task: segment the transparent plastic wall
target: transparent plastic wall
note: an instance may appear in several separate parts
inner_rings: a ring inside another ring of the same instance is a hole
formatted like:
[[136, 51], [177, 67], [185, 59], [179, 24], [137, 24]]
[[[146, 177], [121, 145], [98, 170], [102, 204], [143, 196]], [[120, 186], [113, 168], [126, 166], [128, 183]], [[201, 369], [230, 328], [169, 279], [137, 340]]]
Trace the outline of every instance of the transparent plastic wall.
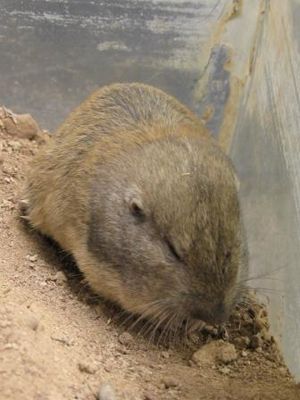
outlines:
[[300, 30], [300, 3], [296, 1], [273, 1], [265, 3], [256, 38], [252, 60], [251, 71], [242, 96], [235, 133], [231, 147], [231, 154], [238, 170], [241, 182], [241, 195], [247, 227], [251, 266], [251, 276], [260, 278], [248, 282], [257, 288], [257, 292], [267, 297], [272, 328], [279, 339], [286, 361], [296, 378], [300, 381], [300, 106], [299, 90], [300, 86], [299, 62]]

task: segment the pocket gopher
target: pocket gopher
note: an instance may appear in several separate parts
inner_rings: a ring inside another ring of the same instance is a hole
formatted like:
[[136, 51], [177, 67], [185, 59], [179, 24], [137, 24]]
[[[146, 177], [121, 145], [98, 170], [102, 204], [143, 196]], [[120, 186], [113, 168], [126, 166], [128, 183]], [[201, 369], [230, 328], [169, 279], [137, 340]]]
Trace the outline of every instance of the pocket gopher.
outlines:
[[156, 88], [140, 83], [106, 85], [94, 93], [70, 114], [58, 130], [34, 159], [28, 179], [26, 194], [28, 202], [27, 216], [32, 226], [53, 239], [66, 251], [72, 254], [88, 282], [95, 292], [117, 303], [129, 312], [155, 320], [167, 321], [202, 320], [211, 323], [220, 323], [227, 319], [243, 290], [243, 282], [247, 274], [247, 249], [238, 197], [235, 172], [232, 164], [202, 123], [193, 113], [173, 97]]

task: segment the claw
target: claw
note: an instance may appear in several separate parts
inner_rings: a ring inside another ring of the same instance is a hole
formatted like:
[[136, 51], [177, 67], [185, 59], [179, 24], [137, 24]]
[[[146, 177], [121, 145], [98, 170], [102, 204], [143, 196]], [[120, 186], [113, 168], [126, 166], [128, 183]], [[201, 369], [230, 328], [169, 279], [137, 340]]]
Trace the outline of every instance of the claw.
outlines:
[[28, 216], [24, 215], [20, 215], [19, 217], [23, 220], [28, 221], [30, 221], [30, 218]]
[[28, 206], [29, 204], [29, 200], [27, 199], [21, 199], [19, 202], [20, 205]]
[[26, 212], [29, 206], [29, 201], [26, 199], [21, 199], [18, 204], [19, 205], [19, 209], [22, 211], [25, 211]]

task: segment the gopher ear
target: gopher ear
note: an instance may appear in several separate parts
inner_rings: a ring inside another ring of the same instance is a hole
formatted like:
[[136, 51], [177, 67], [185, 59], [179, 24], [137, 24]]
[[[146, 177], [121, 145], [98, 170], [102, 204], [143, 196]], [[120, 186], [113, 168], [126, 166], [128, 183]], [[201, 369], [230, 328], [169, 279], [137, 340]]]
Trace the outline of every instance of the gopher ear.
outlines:
[[129, 204], [129, 209], [132, 215], [136, 217], [143, 217], [145, 216], [144, 211], [142, 205], [139, 201], [138, 199], [132, 199]]
[[142, 200], [139, 189], [135, 187], [128, 190], [125, 195], [125, 201], [128, 206], [129, 210], [131, 214], [137, 217], [142, 217], [145, 215], [144, 208]]
[[234, 179], [236, 188], [239, 193], [240, 186], [240, 182], [235, 172], [234, 175]]

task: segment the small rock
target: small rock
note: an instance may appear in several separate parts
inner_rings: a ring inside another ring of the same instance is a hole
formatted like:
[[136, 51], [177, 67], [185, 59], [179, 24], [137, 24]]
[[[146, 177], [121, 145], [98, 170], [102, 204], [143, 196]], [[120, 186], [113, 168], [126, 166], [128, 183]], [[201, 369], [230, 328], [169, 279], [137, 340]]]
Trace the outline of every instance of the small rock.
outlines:
[[8, 144], [8, 146], [12, 148], [15, 151], [21, 150], [20, 149], [22, 146], [20, 142], [16, 141], [9, 141]]
[[252, 303], [254, 304], [251, 304], [248, 308], [248, 313], [254, 318], [255, 318], [261, 314], [261, 309], [262, 309], [260, 304]]
[[262, 340], [260, 336], [258, 335], [253, 335], [250, 341], [250, 347], [253, 349], [259, 349], [257, 348], [262, 347]]
[[278, 370], [282, 375], [287, 375], [287, 369], [284, 367], [279, 367]]
[[111, 385], [107, 383], [103, 384], [102, 384], [97, 395], [97, 399], [100, 400], [117, 400], [117, 398], [115, 394], [115, 392]]
[[36, 122], [30, 114], [13, 114], [9, 109], [6, 117], [3, 121], [6, 132], [11, 135], [16, 137], [23, 138], [32, 139], [38, 136], [40, 132], [40, 128]]
[[34, 255], [29, 255], [28, 260], [32, 262], [36, 262], [38, 259], [38, 255], [36, 254]]
[[237, 353], [235, 348], [233, 344], [229, 343], [224, 343], [224, 345], [220, 348], [218, 356], [217, 354], [217, 359], [221, 362], [225, 364], [231, 363], [231, 362], [236, 360], [237, 358]]
[[179, 383], [175, 378], [171, 377], [165, 377], [167, 378], [163, 378], [162, 381], [163, 384], [166, 389], [178, 387], [179, 385]]
[[199, 367], [214, 364], [215, 360], [215, 342], [211, 342], [203, 346], [192, 355], [192, 361], [198, 365]]
[[217, 362], [221, 362], [226, 364], [231, 362], [237, 359], [237, 353], [235, 348], [233, 344], [226, 342], [222, 340], [213, 341], [203, 346], [197, 351], [193, 354], [192, 359], [198, 366], [212, 365]]
[[246, 336], [239, 336], [235, 338], [234, 338], [233, 342], [236, 348], [237, 347], [239, 349], [247, 348], [248, 347], [250, 343], [250, 339]]
[[134, 340], [131, 334], [127, 332], [124, 332], [120, 335], [119, 335], [118, 339], [120, 343], [126, 346], [127, 346], [131, 345], [134, 341]]
[[1, 349], [2, 350], [16, 350], [18, 349], [18, 345], [15, 343], [8, 343], [4, 345]]
[[233, 311], [231, 315], [231, 319], [234, 320], [239, 321], [241, 319], [241, 315], [239, 311], [235, 310], [236, 311]]
[[218, 330], [218, 336], [225, 341], [229, 341], [229, 334], [227, 328], [224, 326], [220, 326]]
[[52, 279], [54, 281], [58, 283], [58, 284], [62, 284], [66, 282], [67, 281], [67, 277], [65, 275], [62, 271], [58, 271]]
[[247, 357], [248, 353], [244, 350], [241, 352], [241, 356], [243, 357]]
[[167, 359], [171, 356], [170, 355], [167, 351], [162, 351], [161, 354], [162, 357], [166, 359]]
[[104, 370], [109, 373], [111, 373], [113, 369], [113, 365], [108, 363], [109, 364], [105, 364], [104, 366]]
[[123, 347], [120, 347], [115, 349], [117, 353], [124, 355], [127, 355], [129, 353], [128, 349], [127, 349]]
[[96, 366], [91, 364], [92, 363], [86, 362], [79, 362], [78, 365], [79, 370], [82, 372], [90, 374], [95, 374], [96, 370], [97, 370]]
[[202, 329], [203, 332], [209, 334], [214, 337], [218, 335], [218, 329], [213, 326], [209, 325], [205, 325]]
[[273, 337], [272, 336], [267, 330], [268, 329], [263, 329], [260, 334], [261, 334], [261, 336], [263, 339], [264, 340], [267, 342], [271, 342], [273, 341]]
[[229, 373], [231, 372], [230, 369], [228, 367], [224, 366], [224, 367], [219, 368], [219, 372], [220, 372], [225, 375], [231, 374]]
[[257, 318], [254, 322], [254, 328], [256, 333], [258, 333], [262, 331], [264, 328], [265, 330], [265, 324], [263, 319]]

